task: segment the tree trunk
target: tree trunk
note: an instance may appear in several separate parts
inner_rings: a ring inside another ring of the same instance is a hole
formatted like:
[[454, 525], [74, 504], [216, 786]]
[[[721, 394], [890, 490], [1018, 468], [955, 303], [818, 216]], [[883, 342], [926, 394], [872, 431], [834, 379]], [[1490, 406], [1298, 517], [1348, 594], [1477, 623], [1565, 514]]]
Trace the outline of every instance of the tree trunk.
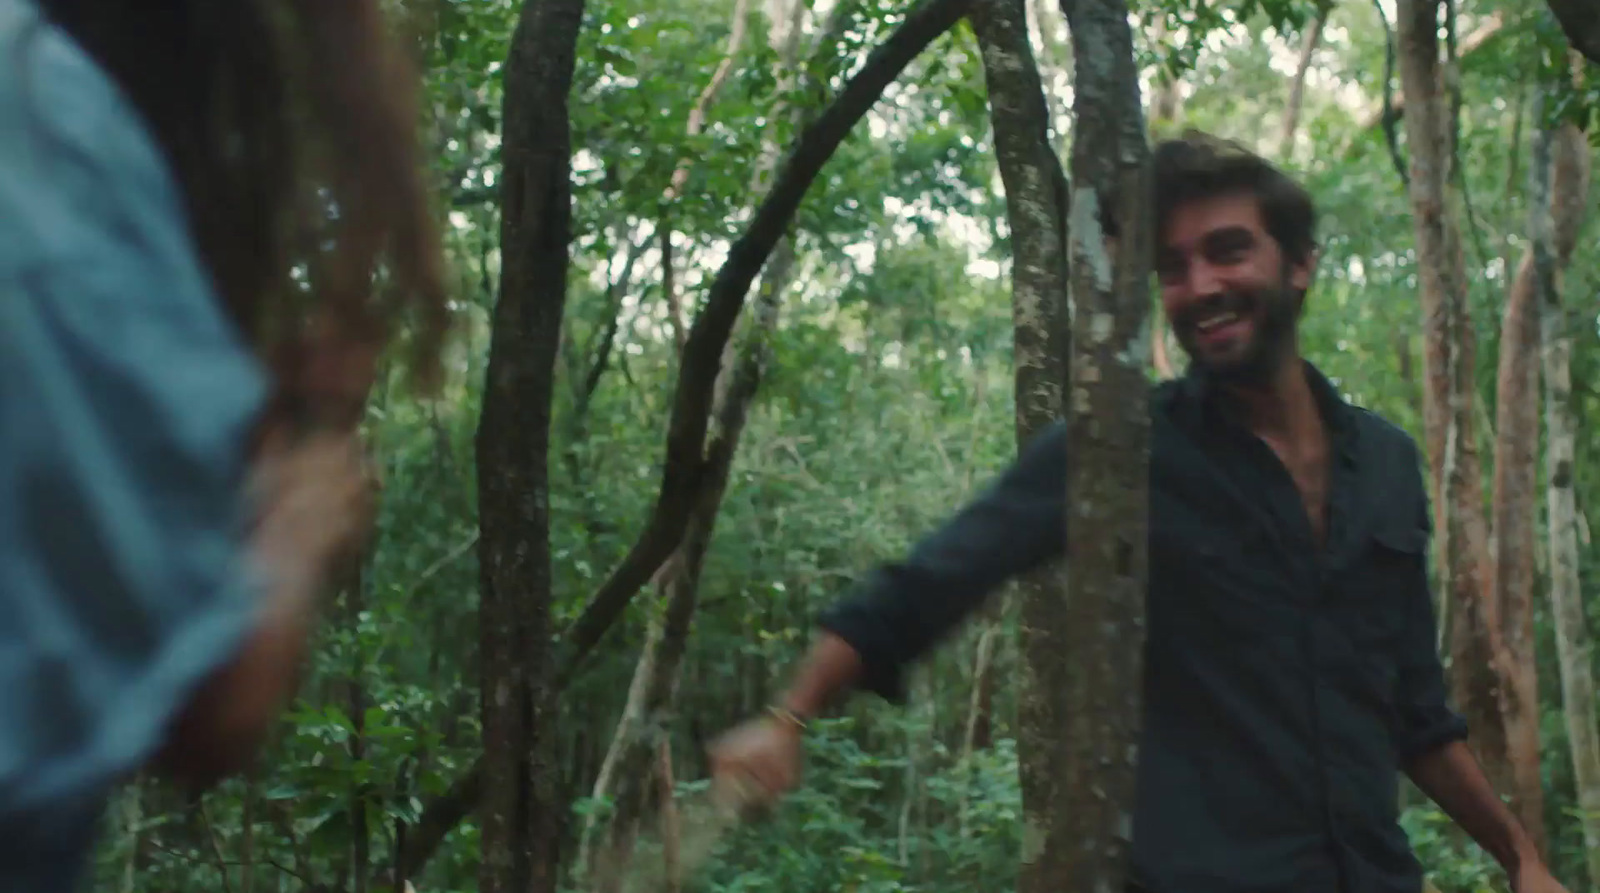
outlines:
[[1550, 279], [1554, 271], [1550, 225], [1551, 192], [1550, 133], [1541, 128], [1535, 136], [1529, 204], [1532, 247], [1520, 263], [1506, 303], [1501, 333], [1497, 389], [1496, 443], [1493, 487], [1495, 558], [1494, 597], [1510, 675], [1501, 697], [1518, 816], [1542, 853], [1547, 849], [1539, 755], [1539, 713], [1533, 591], [1537, 583], [1535, 517], [1538, 476], [1540, 315], [1545, 293], [1554, 286]]
[[1060, 9], [1055, 0], [1025, 0], [1025, 7], [1040, 38], [1040, 51], [1036, 67], [1040, 77], [1046, 111], [1046, 123], [1049, 133], [1060, 136], [1060, 118], [1070, 111], [1065, 100], [1057, 93], [1056, 81], [1068, 72], [1071, 62], [1065, 38], [1064, 23]]
[[972, 687], [967, 717], [964, 727], [961, 755], [964, 762], [970, 760], [973, 754], [991, 748], [993, 739], [992, 709], [995, 685], [994, 654], [1006, 611], [1002, 602], [1002, 610], [984, 626], [975, 649]]
[[[1485, 17], [1474, 30], [1461, 39], [1456, 49], [1457, 64], [1468, 56], [1475, 54], [1489, 44], [1490, 40], [1498, 35], [1505, 29], [1506, 21], [1503, 13], [1495, 12]], [[1387, 96], [1364, 116], [1359, 125], [1360, 131], [1370, 130], [1384, 125], [1389, 116], [1403, 114], [1409, 94], [1409, 88], [1403, 87], [1401, 91]]]
[[1076, 63], [1070, 242], [1072, 319], [1069, 394], [1067, 561], [1070, 573], [1060, 610], [1065, 636], [1054, 660], [1067, 680], [1055, 731], [1061, 734], [1062, 808], [1051, 818], [1052, 830], [1063, 844], [1049, 889], [1075, 891], [1121, 891], [1125, 884], [1131, 840], [1141, 718], [1147, 562], [1149, 407], [1147, 317], [1150, 309], [1151, 211], [1149, 152], [1125, 0], [1073, 0], [1063, 5], [1071, 31]]
[[[911, 60], [961, 19], [969, 0], [922, 0], [884, 43], [875, 49], [834, 100], [791, 148], [771, 189], [715, 277], [704, 308], [688, 333], [669, 425], [666, 461], [657, 502], [638, 540], [562, 636], [563, 656], [555, 665], [552, 691], [558, 694], [625, 609], [635, 593], [651, 579], [675, 549], [703, 484], [704, 469], [695, 458], [703, 455], [713, 389], [722, 354], [750, 286], [782, 236], [812, 181], [843, 139]], [[477, 805], [492, 782], [485, 761], [479, 760], [423, 811], [409, 847], [396, 860], [410, 874], [420, 871], [449, 832]], [[525, 510], [539, 517], [541, 542], [549, 539], [545, 479], [540, 463], [539, 501]], [[480, 491], [489, 482], [518, 493], [516, 487], [485, 475], [480, 429]], [[537, 436], [542, 456], [547, 450], [547, 407]], [[542, 359], [521, 357], [500, 362], [541, 366]], [[530, 379], [529, 388], [545, 388], [541, 381]], [[516, 456], [519, 463], [531, 463], [527, 453]], [[500, 548], [510, 548], [524, 541], [502, 542]], [[548, 556], [537, 558], [548, 574]], [[501, 285], [511, 273], [508, 257]], [[532, 439], [534, 435], [517, 431], [517, 436]]]
[[664, 607], [659, 622], [653, 622], [635, 676], [628, 710], [618, 728], [594, 793], [598, 799], [614, 788], [616, 805], [605, 833], [604, 854], [605, 870], [596, 889], [608, 893], [617, 891], [629, 863], [655, 775], [660, 749], [667, 744], [680, 667], [697, 602], [699, 578], [742, 429], [768, 359], [779, 306], [792, 269], [793, 253], [786, 237], [769, 267], [756, 309], [757, 317], [743, 346], [730, 356], [714, 407], [715, 429], [708, 448], [708, 485], [673, 558], [663, 567], [659, 578]]
[[[1549, 272], [1540, 276], [1540, 290], [1547, 442], [1546, 459], [1550, 594], [1559, 660], [1562, 696], [1590, 883], [1600, 888], [1600, 731], [1597, 727], [1591, 643], [1579, 583], [1579, 532], [1573, 478], [1575, 432], [1571, 403], [1571, 338], [1561, 297], [1561, 272], [1570, 260], [1587, 203], [1590, 159], [1586, 136], [1568, 123], [1552, 137], [1551, 216], [1547, 223], [1534, 229], [1536, 258]], [[1550, 244], [1540, 245], [1540, 236], [1549, 238]]]
[[[689, 115], [686, 126], [686, 135], [691, 142], [703, 132], [710, 109], [726, 83], [741, 49], [747, 29], [749, 0], [735, 0], [728, 41], [723, 58], [703, 89]], [[684, 346], [684, 314], [676, 283], [672, 247], [671, 212], [664, 212], [660, 220], [660, 231], [662, 239], [662, 283], [672, 332], [680, 359]], [[671, 175], [663, 197], [664, 207], [669, 208], [682, 194], [692, 170], [694, 158], [692, 154], [681, 159]]]
[[[1049, 106], [1029, 44], [1025, 8], [1022, 0], [980, 0], [970, 16], [982, 54], [999, 170], [1005, 187], [1012, 252], [1015, 376], [1016, 436], [1019, 448], [1062, 414], [1062, 387], [1066, 380], [1067, 182], [1048, 135]], [[1047, 568], [1020, 581], [1024, 672], [1019, 709], [1018, 756], [1025, 824], [1020, 891], [1050, 891], [1069, 845], [1057, 821], [1069, 807], [1057, 759], [1059, 730], [1064, 715], [1057, 702], [1065, 684], [1058, 655], [1067, 631], [1058, 605], [1065, 578], [1060, 568]]]
[[[1155, 94], [1150, 103], [1150, 131], [1152, 139], [1162, 139], [1172, 134], [1176, 129], [1181, 110], [1182, 98], [1179, 81], [1163, 70], [1157, 77]], [[1152, 365], [1159, 379], [1164, 380], [1174, 378], [1177, 374], [1170, 343], [1170, 331], [1161, 313], [1151, 313], [1149, 319]], [[1156, 20], [1156, 38], [1159, 43], [1166, 38], [1165, 15]]]
[[551, 763], [550, 631], [551, 575], [548, 463], [550, 415], [556, 357], [565, 301], [571, 224], [570, 141], [568, 100], [585, 0], [527, 0], [520, 14], [505, 69], [501, 247], [503, 258], [501, 293], [494, 311], [489, 360], [477, 441], [481, 584], [480, 633], [482, 739], [484, 743], [480, 883], [482, 893], [553, 893], [556, 887], [561, 822]]
[[[364, 666], [361, 651], [360, 625], [364, 604], [364, 567], [358, 564], [345, 587], [346, 624], [350, 636], [354, 658], [346, 684], [347, 692], [346, 712], [353, 727], [348, 741], [349, 755], [352, 765], [364, 760], [366, 755], [365, 718], [368, 700], [363, 680]], [[357, 782], [353, 778], [349, 795], [351, 846], [350, 859], [351, 893], [367, 893], [370, 870], [371, 829], [368, 822], [367, 787], [370, 782]]]
[[1461, 241], [1452, 189], [1449, 109], [1442, 88], [1437, 36], [1439, 0], [1399, 0], [1397, 17], [1402, 83], [1407, 95], [1404, 117], [1411, 154], [1409, 189], [1415, 219], [1424, 341], [1424, 437], [1432, 482], [1440, 588], [1451, 604], [1452, 698], [1474, 730], [1474, 749], [1496, 789], [1507, 794], [1514, 790], [1500, 699], [1506, 675], [1486, 556], [1488, 541], [1474, 414], [1474, 348]]
[[1319, 10], [1306, 33], [1296, 71], [1291, 83], [1280, 139], [1279, 154], [1287, 158], [1293, 158], [1295, 140], [1298, 134], [1304, 98], [1304, 90], [1308, 72], [1317, 49], [1320, 45], [1331, 7]]

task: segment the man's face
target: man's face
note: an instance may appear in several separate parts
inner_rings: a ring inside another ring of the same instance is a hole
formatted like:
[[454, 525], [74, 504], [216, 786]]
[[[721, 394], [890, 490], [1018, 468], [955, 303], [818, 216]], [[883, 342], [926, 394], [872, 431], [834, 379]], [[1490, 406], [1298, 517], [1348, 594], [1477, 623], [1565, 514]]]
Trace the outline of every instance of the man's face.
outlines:
[[1190, 201], [1174, 208], [1164, 228], [1157, 264], [1163, 309], [1182, 348], [1198, 367], [1228, 380], [1246, 384], [1265, 382], [1293, 352], [1295, 327], [1310, 278], [1310, 263], [1290, 264], [1276, 241], [1265, 231], [1257, 199], [1246, 191]]

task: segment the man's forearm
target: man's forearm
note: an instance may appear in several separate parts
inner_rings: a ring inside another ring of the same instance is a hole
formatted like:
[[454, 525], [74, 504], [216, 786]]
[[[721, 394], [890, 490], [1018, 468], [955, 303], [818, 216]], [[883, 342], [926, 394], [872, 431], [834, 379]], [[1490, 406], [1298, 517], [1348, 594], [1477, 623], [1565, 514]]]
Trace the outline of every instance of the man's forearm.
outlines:
[[826, 631], [820, 634], [795, 672], [789, 688], [779, 701], [779, 705], [805, 720], [818, 715], [842, 695], [855, 682], [861, 671], [862, 661], [856, 650], [838, 635]]
[[1534, 843], [1507, 806], [1501, 801], [1465, 742], [1456, 741], [1417, 757], [1407, 768], [1407, 773], [1421, 790], [1509, 872], [1515, 872], [1520, 866], [1540, 862], [1540, 856]]

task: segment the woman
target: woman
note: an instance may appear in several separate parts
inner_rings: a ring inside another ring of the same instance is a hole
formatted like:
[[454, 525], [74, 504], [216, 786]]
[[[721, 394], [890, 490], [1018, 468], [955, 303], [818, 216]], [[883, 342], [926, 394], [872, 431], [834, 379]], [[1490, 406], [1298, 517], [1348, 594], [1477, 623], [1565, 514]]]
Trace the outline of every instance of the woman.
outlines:
[[22, 893], [71, 890], [81, 878], [103, 801], [118, 782], [152, 762], [183, 783], [205, 785], [243, 766], [290, 695], [318, 590], [364, 524], [363, 483], [354, 436], [377, 354], [405, 320], [423, 383], [434, 367], [446, 314], [437, 242], [418, 172], [412, 87], [373, 0], [0, 0], [0, 472], [7, 494], [0, 502], [0, 889]]

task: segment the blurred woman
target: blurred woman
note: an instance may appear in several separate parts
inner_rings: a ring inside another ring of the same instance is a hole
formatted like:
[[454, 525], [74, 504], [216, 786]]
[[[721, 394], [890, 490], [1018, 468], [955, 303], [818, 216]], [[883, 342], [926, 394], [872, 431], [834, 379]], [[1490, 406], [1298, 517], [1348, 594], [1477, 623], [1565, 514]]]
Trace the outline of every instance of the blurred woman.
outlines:
[[152, 765], [188, 785], [206, 785], [245, 766], [293, 689], [318, 592], [338, 561], [350, 561], [367, 516], [355, 430], [381, 351], [403, 334], [420, 384], [430, 384], [447, 319], [439, 249], [419, 170], [413, 81], [372, 0], [0, 0], [0, 477], [6, 489], [0, 504], [0, 888], [11, 893], [70, 890], [79, 884], [106, 797], [129, 774]]

